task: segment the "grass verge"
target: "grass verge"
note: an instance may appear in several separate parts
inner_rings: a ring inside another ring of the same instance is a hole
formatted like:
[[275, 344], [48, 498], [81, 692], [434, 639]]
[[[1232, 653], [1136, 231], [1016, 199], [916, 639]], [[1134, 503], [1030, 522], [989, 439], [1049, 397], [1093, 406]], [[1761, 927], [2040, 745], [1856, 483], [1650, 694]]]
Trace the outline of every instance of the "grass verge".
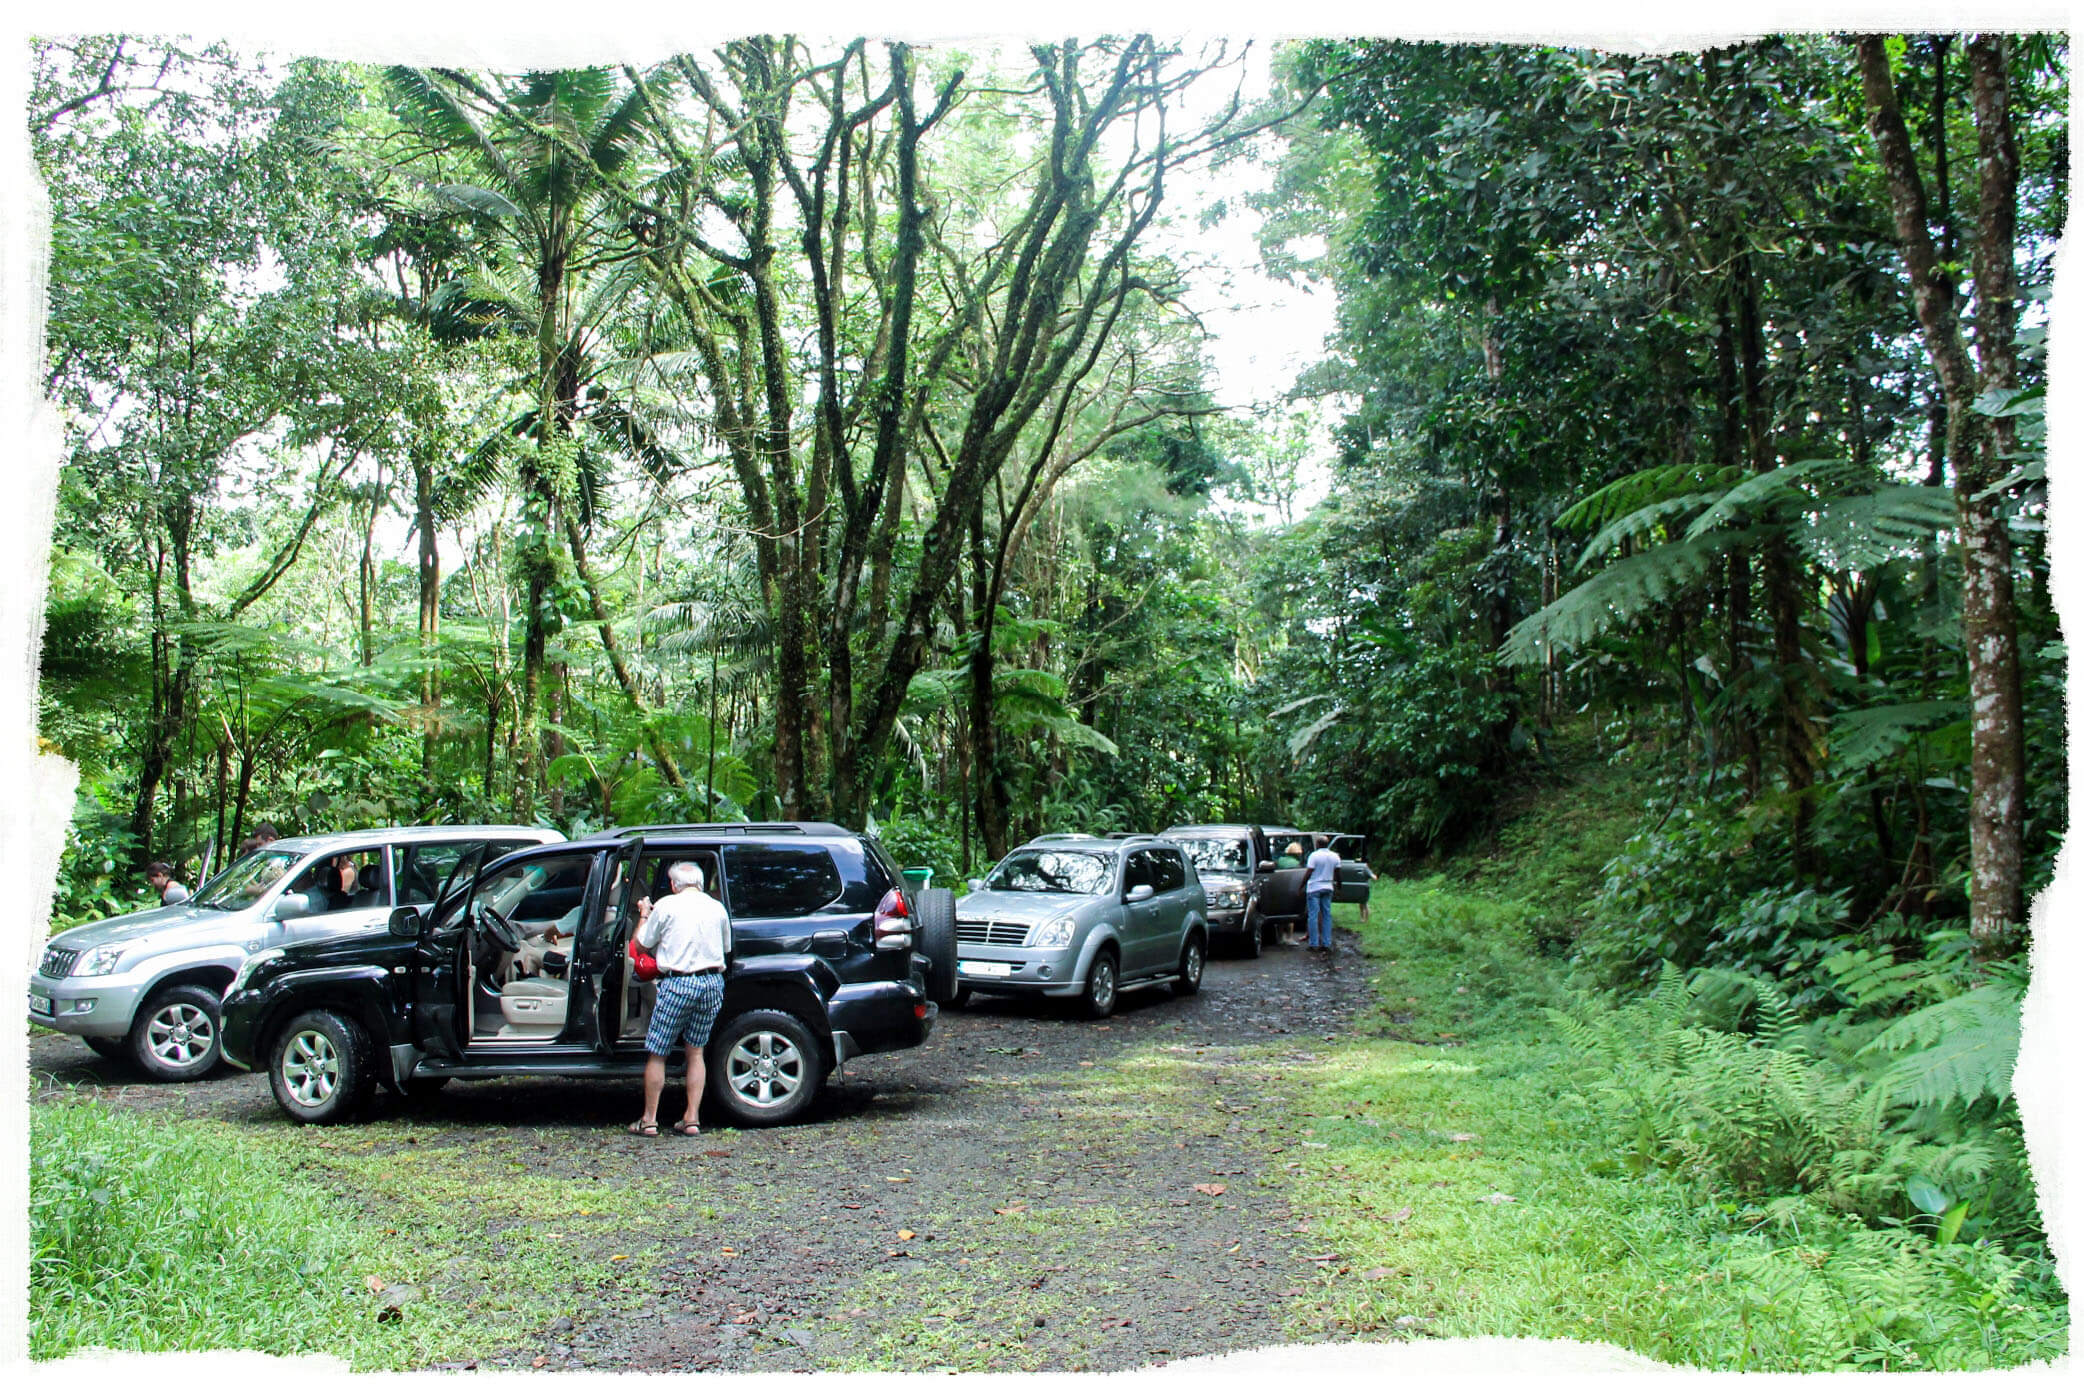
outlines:
[[1288, 1164], [1289, 1198], [1325, 1251], [1316, 1284], [1293, 1304], [1293, 1330], [1312, 1337], [1516, 1336], [1605, 1341], [1664, 1361], [1723, 1369], [1799, 1371], [1833, 1368], [1992, 1368], [2044, 1360], [2067, 1348], [2067, 1305], [2050, 1269], [1983, 1248], [1938, 1248], [1915, 1230], [1873, 1229], [1847, 1217], [1773, 1233], [1757, 1211], [1656, 1170], [1633, 1176], [1617, 1168], [1615, 1142], [1574, 1088], [1570, 1055], [1544, 1009], [1566, 1000], [1559, 967], [1540, 952], [1597, 876], [1596, 852], [1573, 845], [1616, 838], [1608, 808], [1628, 803], [1606, 780], [1584, 797], [1560, 796], [1562, 814], [1579, 822], [1560, 852], [1535, 852], [1550, 837], [1538, 821], [1507, 831], [1504, 858], [1450, 878], [1378, 882], [1366, 921], [1351, 920], [1374, 967], [1378, 1002], [1360, 1040], [1341, 1045], [1312, 1070], [1299, 1159]]
[[[39, 1103], [31, 1110], [31, 1355], [44, 1360], [89, 1347], [144, 1351], [238, 1349], [338, 1355], [356, 1369], [397, 1369], [472, 1357], [527, 1336], [583, 1296], [599, 1307], [639, 1296], [658, 1254], [655, 1221], [636, 1193], [603, 1183], [573, 1211], [574, 1187], [557, 1173], [517, 1170], [490, 1184], [465, 1148], [385, 1150], [347, 1130], [324, 1138], [288, 1125], [260, 1130], [208, 1120], [173, 1120], [81, 1102]], [[615, 1233], [605, 1242], [569, 1231], [592, 1220]]]

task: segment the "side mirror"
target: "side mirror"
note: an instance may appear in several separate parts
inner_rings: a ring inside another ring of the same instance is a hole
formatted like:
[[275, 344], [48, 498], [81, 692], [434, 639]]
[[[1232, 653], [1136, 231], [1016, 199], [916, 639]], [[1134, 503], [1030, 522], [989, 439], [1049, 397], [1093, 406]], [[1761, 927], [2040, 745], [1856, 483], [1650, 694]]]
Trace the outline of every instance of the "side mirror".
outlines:
[[394, 908], [388, 919], [388, 933], [392, 936], [405, 939], [417, 939], [420, 933], [421, 921], [421, 910], [418, 906], [407, 905]]
[[1129, 888], [1124, 895], [1124, 902], [1135, 903], [1147, 900], [1155, 895], [1154, 888], [1146, 882]]
[[984, 890], [984, 879], [972, 877], [967, 880], [967, 886], [970, 891], [975, 892]]
[[308, 896], [301, 893], [285, 893], [275, 901], [268, 914], [271, 920], [281, 921], [305, 917], [313, 914]]
[[1256, 865], [1255, 870], [1256, 874], [1272, 874], [1275, 870], [1275, 864], [1269, 859], [1261, 859]]

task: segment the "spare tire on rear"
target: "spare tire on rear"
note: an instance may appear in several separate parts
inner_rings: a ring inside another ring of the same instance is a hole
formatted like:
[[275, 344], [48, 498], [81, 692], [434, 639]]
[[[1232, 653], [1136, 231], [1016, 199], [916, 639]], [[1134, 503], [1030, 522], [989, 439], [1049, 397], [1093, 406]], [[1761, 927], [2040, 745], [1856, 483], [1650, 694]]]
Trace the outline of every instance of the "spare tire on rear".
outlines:
[[954, 893], [946, 888], [923, 888], [915, 894], [916, 949], [927, 958], [930, 966], [927, 987], [928, 997], [937, 1004], [951, 1003], [958, 989]]

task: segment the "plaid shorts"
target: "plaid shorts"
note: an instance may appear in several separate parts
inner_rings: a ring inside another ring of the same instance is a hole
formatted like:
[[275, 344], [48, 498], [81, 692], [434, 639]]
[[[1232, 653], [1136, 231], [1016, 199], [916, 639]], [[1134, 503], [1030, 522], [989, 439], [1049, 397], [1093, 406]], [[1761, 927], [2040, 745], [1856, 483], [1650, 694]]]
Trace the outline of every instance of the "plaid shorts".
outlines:
[[662, 977], [657, 984], [657, 994], [646, 1037], [646, 1052], [658, 1056], [671, 1056], [680, 1045], [706, 1046], [721, 1006], [724, 990], [722, 974], [713, 973]]

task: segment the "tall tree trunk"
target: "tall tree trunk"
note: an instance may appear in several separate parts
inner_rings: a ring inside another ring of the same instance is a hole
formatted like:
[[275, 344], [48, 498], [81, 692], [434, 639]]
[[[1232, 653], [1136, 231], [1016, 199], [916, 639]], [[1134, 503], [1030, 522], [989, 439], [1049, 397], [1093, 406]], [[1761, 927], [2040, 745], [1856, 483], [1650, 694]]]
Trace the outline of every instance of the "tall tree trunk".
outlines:
[[[1736, 293], [1733, 279], [1717, 306], [1717, 334], [1716, 345], [1720, 423], [1718, 459], [1726, 468], [1745, 465], [1745, 399], [1739, 379], [1735, 322], [1732, 309]], [[1737, 549], [1729, 555], [1723, 607], [1727, 630], [1727, 688], [1748, 676], [1752, 577], [1749, 554]], [[1746, 797], [1755, 799], [1763, 784], [1763, 764], [1756, 728], [1741, 700], [1726, 700], [1724, 718], [1732, 731], [1736, 757], [1742, 762]]]
[[1922, 333], [1945, 395], [1963, 549], [1962, 631], [1971, 701], [1970, 934], [1975, 957], [1985, 962], [2014, 949], [2023, 920], [2023, 825], [2024, 803], [2023, 709], [2009, 537], [1993, 486], [2006, 472], [2012, 439], [2008, 421], [1984, 419], [1971, 409], [1981, 390], [2015, 385], [2016, 288], [2014, 267], [2018, 158], [2011, 125], [2006, 37], [1979, 34], [1968, 46], [1971, 94], [1978, 137], [1978, 210], [1973, 256], [1978, 314], [1972, 363], [1953, 291], [1930, 237], [1926, 195], [1898, 101], [1883, 36], [1862, 35], [1857, 45], [1869, 121], [1887, 183]]
[[970, 658], [969, 712], [971, 730], [974, 803], [978, 829], [986, 854], [995, 861], [1010, 849], [1008, 826], [1009, 795], [1000, 754], [995, 706], [995, 621], [997, 606], [989, 573], [983, 526], [983, 511], [981, 497], [970, 519], [970, 550], [975, 627]]
[[417, 450], [413, 460], [415, 499], [415, 522], [418, 539], [418, 637], [422, 663], [420, 691], [422, 709], [421, 778], [423, 805], [431, 802], [434, 792], [434, 766], [441, 691], [438, 659], [441, 573], [434, 504], [434, 470], [432, 459]]

